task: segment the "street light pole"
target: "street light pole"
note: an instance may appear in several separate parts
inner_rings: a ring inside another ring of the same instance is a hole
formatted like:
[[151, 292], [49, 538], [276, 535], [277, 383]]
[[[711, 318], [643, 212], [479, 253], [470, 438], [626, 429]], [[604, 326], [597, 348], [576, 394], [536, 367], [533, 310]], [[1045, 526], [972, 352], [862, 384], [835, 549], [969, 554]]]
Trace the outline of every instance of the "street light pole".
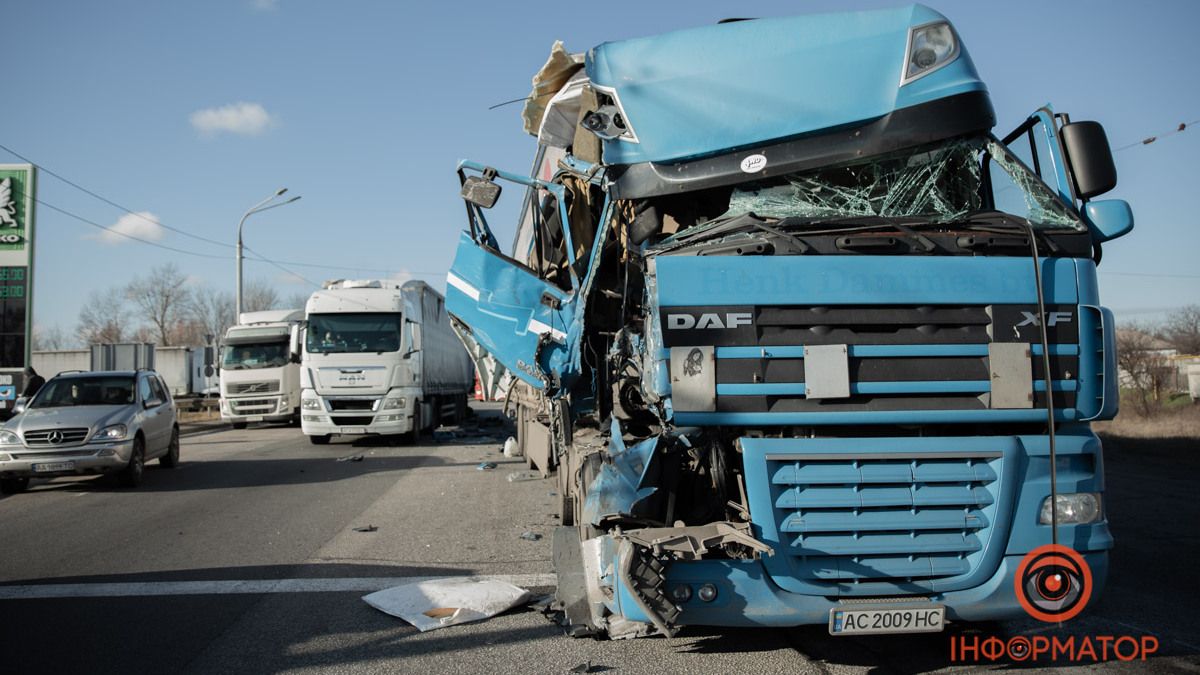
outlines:
[[287, 188], [279, 188], [274, 194], [255, 205], [245, 212], [239, 222], [237, 233], [236, 252], [236, 280], [235, 303], [235, 323], [240, 322], [243, 302], [243, 226], [249, 216], [255, 213], [291, 203], [299, 200], [301, 196], [294, 196], [285, 201], [269, 204], [274, 200], [280, 197], [287, 192]]

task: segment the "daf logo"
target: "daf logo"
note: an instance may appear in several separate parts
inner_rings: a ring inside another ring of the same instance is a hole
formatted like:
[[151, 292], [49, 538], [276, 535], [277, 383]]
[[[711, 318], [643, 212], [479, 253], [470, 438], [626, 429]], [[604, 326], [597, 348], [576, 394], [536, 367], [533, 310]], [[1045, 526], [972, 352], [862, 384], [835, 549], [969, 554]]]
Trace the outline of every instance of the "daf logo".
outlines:
[[47, 437], [48, 442], [52, 444], [57, 444], [62, 443], [64, 439], [64, 433], [58, 430], [54, 430], [50, 431]]
[[731, 329], [752, 324], [753, 315], [749, 312], [733, 312], [722, 315], [715, 313], [704, 313], [697, 317], [690, 314], [667, 314], [667, 328], [671, 330], [706, 329]]
[[[1060, 323], [1069, 323], [1072, 319], [1072, 314], [1069, 312], [1059, 312], [1047, 312], [1046, 317], [1047, 318], [1046, 325], [1049, 327], [1053, 327]], [[1026, 326], [1036, 326], [1041, 325], [1036, 312], [1022, 311], [1023, 320], [1014, 327], [1019, 328]]]

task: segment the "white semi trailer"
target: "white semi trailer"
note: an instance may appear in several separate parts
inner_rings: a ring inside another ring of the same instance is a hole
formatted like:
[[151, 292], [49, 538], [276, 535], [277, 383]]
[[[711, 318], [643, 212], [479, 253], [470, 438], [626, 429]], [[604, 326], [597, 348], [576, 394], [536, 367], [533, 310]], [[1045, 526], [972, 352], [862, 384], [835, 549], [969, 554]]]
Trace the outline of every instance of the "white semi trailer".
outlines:
[[415, 442], [423, 430], [434, 428], [444, 421], [458, 421], [466, 414], [467, 396], [474, 384], [471, 360], [452, 330], [442, 296], [422, 281], [397, 282], [373, 280], [339, 280], [327, 282], [309, 298], [306, 308], [306, 331], [301, 369], [302, 430], [314, 444], [327, 444], [333, 435], [409, 435]]
[[300, 415], [300, 340], [304, 315], [303, 310], [273, 310], [240, 314], [238, 325], [229, 327], [223, 339], [220, 375], [221, 418], [239, 430], [254, 422], [295, 422]]

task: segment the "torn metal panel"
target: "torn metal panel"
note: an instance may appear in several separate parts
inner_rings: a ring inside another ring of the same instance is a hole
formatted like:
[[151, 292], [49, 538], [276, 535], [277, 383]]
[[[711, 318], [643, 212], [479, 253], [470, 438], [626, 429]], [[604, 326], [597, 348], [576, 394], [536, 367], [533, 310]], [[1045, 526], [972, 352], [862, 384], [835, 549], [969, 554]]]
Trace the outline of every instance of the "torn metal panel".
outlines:
[[659, 437], [649, 438], [627, 448], [624, 443], [619, 423], [614, 419], [612, 423], [610, 445], [598, 475], [587, 488], [581, 521], [599, 527], [606, 516], [631, 515], [636, 504], [654, 494], [658, 488], [654, 486], [644, 486], [644, 479], [655, 456], [659, 443]]
[[526, 100], [522, 113], [524, 130], [531, 135], [537, 135], [550, 102], [560, 91], [570, 78], [583, 68], [584, 55], [568, 53], [561, 41], [555, 41], [546, 62], [532, 78], [532, 89]]
[[758, 540], [752, 535], [749, 523], [716, 522], [698, 526], [679, 526], [667, 528], [646, 528], [627, 531], [623, 535], [638, 545], [647, 548], [656, 556], [669, 556], [682, 560], [699, 560], [713, 549], [732, 544], [744, 546], [758, 554], [773, 555], [774, 551], [770, 546]]

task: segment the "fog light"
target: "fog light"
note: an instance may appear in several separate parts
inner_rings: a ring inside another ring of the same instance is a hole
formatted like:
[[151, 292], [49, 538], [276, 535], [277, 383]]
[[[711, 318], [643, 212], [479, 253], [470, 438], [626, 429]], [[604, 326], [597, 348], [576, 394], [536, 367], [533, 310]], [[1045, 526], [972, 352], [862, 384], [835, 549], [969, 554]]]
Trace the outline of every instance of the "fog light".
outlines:
[[12, 460], [12, 456], [6, 453], [0, 453], [0, 461], [10, 461]]
[[393, 414], [391, 415], [381, 415], [376, 417], [376, 422], [390, 422], [399, 421], [404, 417], [401, 415], [397, 415]]
[[672, 598], [675, 602], [680, 604], [688, 602], [692, 596], [692, 591], [690, 586], [686, 585], [677, 585], [671, 591]]
[[717, 589], [715, 585], [710, 583], [707, 583], [700, 586], [697, 593], [698, 598], [702, 601], [707, 602], [713, 601], [717, 596]]
[[323, 421], [323, 416], [315, 415], [302, 415], [302, 421], [318, 423]]
[[113, 448], [105, 448], [100, 451], [95, 455], [98, 457], [105, 457], [114, 456], [116, 453]]

